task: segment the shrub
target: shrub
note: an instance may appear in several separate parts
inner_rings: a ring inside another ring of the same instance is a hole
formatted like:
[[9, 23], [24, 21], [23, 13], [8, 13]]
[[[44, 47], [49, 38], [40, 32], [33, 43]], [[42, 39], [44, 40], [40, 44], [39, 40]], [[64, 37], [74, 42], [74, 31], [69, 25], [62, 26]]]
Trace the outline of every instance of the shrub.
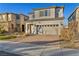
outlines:
[[0, 34], [0, 36], [6, 36], [4, 34]]
[[12, 39], [17, 37], [15, 36], [0, 36], [0, 40]]
[[5, 33], [6, 33], [5, 28], [4, 30], [4, 25], [1, 25], [0, 23], [0, 34]]

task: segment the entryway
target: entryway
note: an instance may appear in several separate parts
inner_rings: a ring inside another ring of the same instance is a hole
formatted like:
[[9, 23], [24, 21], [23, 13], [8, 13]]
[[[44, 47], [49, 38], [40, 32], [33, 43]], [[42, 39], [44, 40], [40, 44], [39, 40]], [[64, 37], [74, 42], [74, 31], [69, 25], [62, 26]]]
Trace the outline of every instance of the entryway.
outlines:
[[26, 31], [25, 30], [24, 25], [22, 25], [22, 32]]

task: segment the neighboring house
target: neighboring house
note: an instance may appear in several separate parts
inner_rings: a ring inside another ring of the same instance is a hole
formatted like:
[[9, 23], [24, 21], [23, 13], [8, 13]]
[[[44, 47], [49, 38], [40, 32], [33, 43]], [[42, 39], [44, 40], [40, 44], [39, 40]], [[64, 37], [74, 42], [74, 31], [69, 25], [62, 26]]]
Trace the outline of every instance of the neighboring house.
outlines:
[[37, 34], [42, 35], [40, 34], [45, 35], [60, 35], [60, 32], [63, 27], [64, 21], [64, 14], [63, 16], [64, 11], [64, 7], [49, 7], [47, 8], [43, 8], [33, 9], [33, 12], [28, 15], [29, 17], [29, 19], [26, 23], [26, 33], [29, 34], [34, 34], [32, 35]]
[[70, 29], [71, 27], [73, 31], [78, 32], [79, 32], [79, 7], [77, 8], [76, 8], [68, 18], [68, 26]]
[[24, 32], [25, 30], [25, 22], [28, 18], [28, 17], [22, 14], [9, 13], [4, 13], [0, 14], [0, 25], [3, 25], [4, 26], [4, 30], [7, 32]]

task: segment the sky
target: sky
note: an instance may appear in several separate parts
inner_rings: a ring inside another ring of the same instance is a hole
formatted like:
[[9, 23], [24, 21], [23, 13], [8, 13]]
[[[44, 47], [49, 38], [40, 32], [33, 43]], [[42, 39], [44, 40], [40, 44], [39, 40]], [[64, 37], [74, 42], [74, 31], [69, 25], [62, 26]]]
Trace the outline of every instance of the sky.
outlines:
[[68, 21], [67, 21], [70, 14], [74, 11], [76, 7], [78, 7], [79, 4], [77, 3], [0, 3], [0, 13], [10, 12], [11, 13], [19, 13], [17, 14], [22, 13], [24, 13], [22, 14], [28, 15], [28, 13], [32, 12], [32, 9], [35, 8], [46, 8], [52, 6], [64, 6], [64, 17], [65, 17], [64, 21], [64, 25], [67, 25], [68, 23]]

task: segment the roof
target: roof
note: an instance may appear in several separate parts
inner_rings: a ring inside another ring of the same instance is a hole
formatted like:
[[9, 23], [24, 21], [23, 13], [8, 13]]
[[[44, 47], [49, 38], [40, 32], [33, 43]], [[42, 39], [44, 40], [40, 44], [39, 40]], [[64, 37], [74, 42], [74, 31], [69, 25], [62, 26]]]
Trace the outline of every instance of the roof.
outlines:
[[50, 6], [52, 7], [44, 8], [35, 8], [32, 10], [40, 10], [45, 9], [56, 8], [64, 8], [64, 6]]
[[21, 15], [28, 17], [29, 16], [27, 16], [23, 14], [18, 14]]
[[75, 8], [68, 18], [69, 21], [69, 19], [72, 15], [75, 11], [76, 13], [76, 11], [79, 7], [79, 6]]
[[35, 12], [30, 12], [27, 14], [33, 14]]
[[52, 18], [46, 19], [48, 18], [43, 19], [39, 19], [27, 20], [29, 22], [33, 21], [31, 22], [36, 21], [47, 21], [58, 20], [64, 20], [64, 17], [59, 17], [61, 18]]
[[0, 15], [5, 14], [11, 14], [18, 15], [22, 15], [27, 17], [29, 17], [23, 14], [11, 13], [6, 12], [4, 13], [0, 13]]
[[7, 12], [3, 13], [0, 13], [1, 14], [15, 14], [17, 13], [12, 13]]

